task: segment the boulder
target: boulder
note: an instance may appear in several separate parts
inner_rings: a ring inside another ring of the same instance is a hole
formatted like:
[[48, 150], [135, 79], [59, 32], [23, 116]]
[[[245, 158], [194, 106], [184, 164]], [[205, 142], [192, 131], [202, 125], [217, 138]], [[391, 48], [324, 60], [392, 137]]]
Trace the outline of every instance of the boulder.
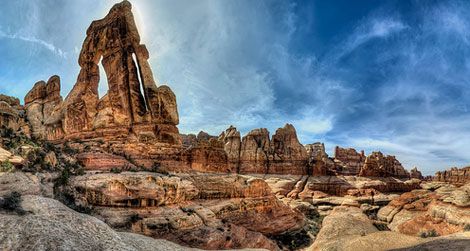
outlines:
[[116, 232], [103, 222], [91, 216], [76, 212], [57, 201], [52, 199], [33, 195], [22, 196], [21, 206], [24, 211], [29, 212], [24, 215], [9, 214], [0, 211], [0, 235], [3, 239], [0, 243], [0, 249], [5, 250], [116, 250], [184, 250], [188, 249], [165, 240], [159, 240], [132, 233]]

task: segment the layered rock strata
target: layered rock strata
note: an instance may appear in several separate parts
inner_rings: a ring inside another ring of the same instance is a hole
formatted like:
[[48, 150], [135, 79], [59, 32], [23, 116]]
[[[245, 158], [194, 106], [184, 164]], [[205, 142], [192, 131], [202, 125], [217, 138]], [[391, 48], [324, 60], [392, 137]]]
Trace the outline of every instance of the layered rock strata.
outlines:
[[20, 99], [0, 94], [0, 127], [8, 128], [14, 131], [20, 131], [24, 133], [29, 134], [30, 129], [28, 124], [25, 120], [24, 111], [24, 107], [20, 105]]
[[276, 250], [278, 246], [265, 236], [273, 235], [300, 228], [303, 224], [303, 216], [277, 200], [266, 183], [261, 179], [235, 175], [191, 175], [169, 176], [152, 173], [122, 173], [120, 174], [100, 174], [80, 176], [73, 179], [68, 187], [68, 191], [75, 199], [75, 204], [87, 207], [92, 207], [96, 216], [115, 228], [171, 240], [186, 245], [208, 249], [235, 248], [266, 248], [272, 250]]
[[389, 155], [385, 156], [380, 152], [374, 152], [365, 158], [364, 165], [360, 168], [359, 176], [384, 177], [389, 177], [408, 178], [410, 177], [409, 173], [405, 170], [401, 164], [395, 157]]
[[435, 176], [432, 178], [434, 181], [447, 182], [451, 183], [455, 185], [462, 185], [470, 182], [470, 167], [458, 168], [454, 167], [449, 170], [436, 172]]
[[62, 98], [60, 94], [61, 86], [59, 76], [51, 76], [47, 82], [41, 81], [37, 82], [31, 90], [27, 94], [25, 97], [25, 103], [26, 115], [31, 126], [31, 135], [38, 138], [45, 138], [56, 133], [52, 128], [48, 128], [44, 125], [50, 118], [54, 109], [62, 103]]
[[334, 157], [337, 168], [337, 172], [342, 175], [358, 175], [365, 161], [365, 155], [363, 150], [359, 154], [354, 148], [342, 148], [337, 146], [334, 153]]
[[393, 200], [386, 206], [380, 209], [378, 213], [378, 218], [389, 223], [389, 229], [409, 235], [418, 235], [424, 232], [434, 231], [438, 235], [447, 235], [462, 231], [465, 226], [470, 225], [470, 184], [458, 188], [452, 185], [443, 183], [439, 184], [425, 183], [422, 190], [417, 190], [405, 193]]

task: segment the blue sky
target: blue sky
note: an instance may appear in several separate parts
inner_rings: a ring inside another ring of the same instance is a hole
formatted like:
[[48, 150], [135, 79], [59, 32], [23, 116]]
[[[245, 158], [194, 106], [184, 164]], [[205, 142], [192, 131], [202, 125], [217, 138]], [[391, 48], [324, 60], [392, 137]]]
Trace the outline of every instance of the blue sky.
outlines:
[[[193, 1], [189, 0], [167, 1], [131, 0], [142, 38], [150, 52], [150, 62], [159, 83], [166, 83], [176, 92], [180, 114], [180, 130], [184, 133], [206, 131], [216, 135], [233, 123], [244, 133], [254, 128], [265, 127], [272, 131], [288, 122], [296, 127], [302, 143], [325, 142], [329, 153], [337, 145], [364, 149], [368, 152], [377, 149], [396, 156], [408, 169], [416, 165], [427, 174], [452, 166], [470, 165], [470, 82], [470, 3], [466, 1], [353, 1], [250, 1]], [[35, 82], [56, 74], [62, 78], [63, 96], [67, 94], [75, 82], [79, 70], [77, 60], [85, 32], [92, 20], [102, 18], [116, 1], [77, 0], [2, 0], [0, 26], [0, 92], [22, 98]], [[106, 82], [100, 85], [101, 92], [106, 92]]]

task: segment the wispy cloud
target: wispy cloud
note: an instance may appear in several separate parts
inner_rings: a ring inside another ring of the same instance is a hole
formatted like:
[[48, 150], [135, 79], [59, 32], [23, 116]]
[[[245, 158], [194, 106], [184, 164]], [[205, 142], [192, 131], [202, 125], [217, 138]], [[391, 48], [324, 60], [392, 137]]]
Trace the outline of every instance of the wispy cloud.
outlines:
[[0, 30], [0, 38], [13, 39], [36, 44], [43, 47], [51, 52], [55, 55], [62, 58], [66, 58], [66, 53], [62, 51], [62, 50], [51, 43], [49, 43], [41, 39], [31, 36], [27, 36], [19, 34], [12, 34], [4, 33], [6, 32]]

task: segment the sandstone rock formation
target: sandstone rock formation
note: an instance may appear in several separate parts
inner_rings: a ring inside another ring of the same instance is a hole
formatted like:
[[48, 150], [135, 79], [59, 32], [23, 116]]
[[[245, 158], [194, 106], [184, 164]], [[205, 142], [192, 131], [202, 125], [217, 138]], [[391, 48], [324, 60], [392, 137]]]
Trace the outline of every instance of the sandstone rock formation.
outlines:
[[311, 170], [307, 173], [311, 173], [311, 175], [318, 176], [331, 175], [334, 169], [335, 165], [334, 161], [328, 157], [326, 153], [324, 144], [319, 142], [315, 143], [306, 145], [305, 147], [307, 151], [308, 159], [308, 166]]
[[240, 133], [235, 127], [231, 126], [228, 129], [219, 136], [219, 140], [224, 143], [224, 151], [226, 152], [228, 161], [229, 163], [230, 169], [235, 170], [238, 172], [240, 171], [240, 166], [241, 142], [241, 138]]
[[48, 130], [45, 125], [46, 121], [50, 118], [54, 109], [62, 103], [62, 98], [60, 94], [61, 86], [59, 76], [52, 76], [47, 82], [41, 81], [37, 82], [31, 90], [29, 91], [25, 97], [25, 104], [26, 114], [28, 121], [31, 126], [31, 130], [32, 136], [39, 138], [46, 138], [46, 135], [54, 134], [54, 130]]
[[366, 158], [364, 164], [360, 170], [359, 176], [386, 177], [409, 178], [409, 173], [405, 170], [401, 164], [395, 157], [389, 155], [385, 156], [380, 152], [374, 152]]
[[29, 128], [28, 124], [24, 120], [24, 108], [20, 104], [19, 99], [1, 94], [0, 95], [0, 127], [9, 128], [16, 132], [21, 130], [22, 132], [29, 133]]
[[355, 149], [351, 148], [342, 148], [338, 146], [335, 149], [334, 158], [336, 163], [339, 168], [338, 173], [342, 175], [358, 175], [365, 162], [365, 155], [363, 150], [359, 154]]
[[323, 226], [310, 250], [444, 250], [466, 250], [470, 242], [470, 233], [461, 233], [435, 238], [420, 238], [416, 236], [410, 236], [392, 231], [379, 231], [373, 223], [359, 208], [351, 207], [336, 207], [323, 221]]
[[237, 170], [241, 173], [283, 174], [306, 175], [308, 171], [307, 167], [308, 163], [307, 151], [299, 141], [296, 134], [295, 128], [290, 124], [286, 124], [283, 128], [279, 128], [274, 135], [270, 139], [269, 132], [266, 128], [255, 129], [251, 131], [240, 140], [240, 134], [233, 125], [219, 136], [219, 140], [223, 142], [225, 151], [227, 155], [229, 164], [232, 170]]
[[288, 174], [303, 174], [307, 173], [307, 152], [304, 146], [298, 140], [295, 128], [291, 124], [287, 124], [282, 128], [277, 129], [271, 140], [271, 146], [272, 155], [271, 159], [269, 163], [268, 173], [272, 173], [277, 174], [281, 173]]
[[91, 174], [75, 177], [71, 182], [67, 190], [75, 199], [75, 204], [87, 207], [92, 207], [97, 216], [115, 228], [167, 239], [189, 246], [211, 249], [232, 248], [265, 248], [276, 251], [277, 245], [264, 236], [282, 233], [302, 226], [303, 218], [299, 212], [294, 211], [276, 199], [267, 184], [261, 179], [235, 175], [191, 175], [169, 176], [152, 173], [123, 173], [119, 174]]
[[83, 167], [87, 170], [99, 170], [103, 171], [120, 170], [120, 171], [125, 170], [131, 170], [129, 169], [137, 170], [137, 167], [131, 163], [123, 157], [111, 154], [103, 153], [94, 153], [89, 152], [83, 153], [78, 154], [76, 158]]
[[269, 169], [270, 142], [269, 132], [266, 128], [262, 128], [258, 129], [255, 129], [251, 131], [245, 136], [242, 139], [240, 154], [240, 173], [268, 173]]
[[[299, 179], [296, 177], [284, 177], [276, 175], [269, 175], [265, 179], [271, 187], [276, 193], [287, 197], [289, 192], [291, 197], [297, 197], [303, 200], [308, 201], [315, 197], [314, 195], [319, 193], [328, 196], [345, 196], [351, 193], [351, 191], [364, 190], [372, 189], [378, 193], [400, 193], [414, 190], [420, 188], [420, 180], [409, 180], [403, 181], [399, 179], [391, 177], [384, 178], [374, 177], [339, 176], [313, 176], [305, 177], [305, 179]], [[292, 193], [295, 187], [299, 188], [296, 193]]]
[[[168, 86], [156, 86], [148, 60], [149, 56], [146, 47], [140, 44], [140, 39], [131, 10], [131, 4], [126, 0], [113, 7], [105, 18], [93, 22], [88, 29], [79, 58], [80, 72], [75, 85], [64, 101], [60, 103], [60, 84], [57, 77], [52, 77], [47, 84], [43, 82], [38, 82], [26, 97], [25, 102], [27, 106], [28, 118], [31, 122], [34, 134], [50, 140], [102, 138], [121, 139], [127, 139], [129, 130], [138, 141], [157, 141], [179, 144], [180, 140], [176, 126], [179, 122], [175, 95]], [[107, 77], [109, 88], [108, 93], [99, 100], [98, 93], [98, 86], [100, 77]], [[99, 65], [100, 61], [107, 76], [99, 76]]]
[[423, 232], [434, 230], [438, 235], [446, 235], [461, 232], [466, 225], [470, 225], [470, 185], [463, 186], [459, 188], [446, 184], [440, 184], [437, 186], [432, 186], [426, 184], [422, 187], [432, 189], [430, 190], [417, 190], [403, 194], [389, 203], [388, 205], [380, 209], [378, 213], [378, 218], [389, 223], [390, 229], [406, 234], [416, 236]]
[[435, 176], [433, 178], [434, 181], [448, 182], [457, 185], [462, 185], [470, 182], [470, 167], [465, 167], [460, 169], [455, 167], [449, 170], [436, 172]]
[[415, 167], [410, 170], [410, 178], [414, 179], [418, 179], [423, 180], [424, 178], [422, 174], [417, 168], [418, 167]]
[[0, 249], [5, 250], [119, 250], [191, 250], [165, 240], [159, 240], [135, 234], [119, 232], [113, 230], [103, 222], [95, 218], [88, 215], [78, 213], [68, 208], [55, 200], [38, 196], [30, 195], [22, 196], [21, 208], [28, 213], [24, 215], [19, 215], [0, 211]]

